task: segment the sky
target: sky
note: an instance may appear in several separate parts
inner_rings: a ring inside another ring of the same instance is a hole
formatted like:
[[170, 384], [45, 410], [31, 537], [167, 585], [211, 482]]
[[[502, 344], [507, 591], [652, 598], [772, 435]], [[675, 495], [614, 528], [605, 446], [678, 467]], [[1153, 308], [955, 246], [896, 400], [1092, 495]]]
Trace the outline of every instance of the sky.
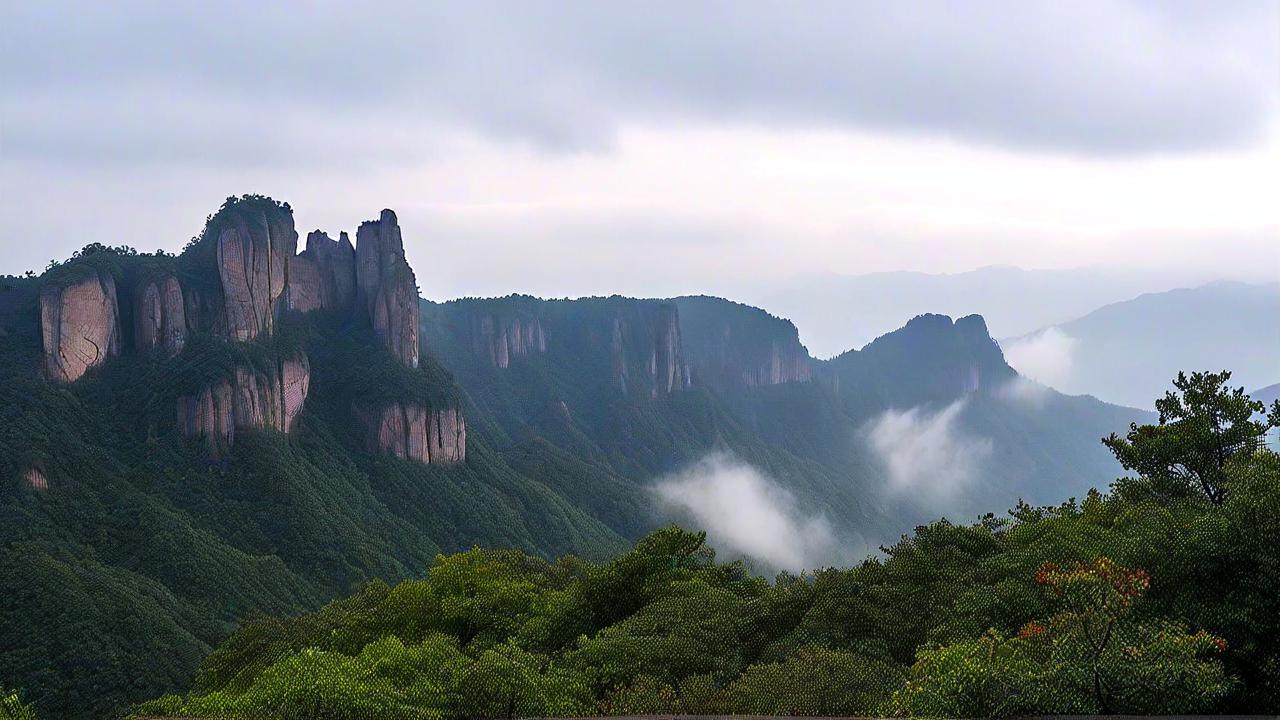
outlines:
[[527, 292], [540, 295], [721, 293], [818, 275], [890, 271], [957, 272], [994, 264], [1034, 268], [1118, 268], [1258, 280], [1280, 277], [1280, 2], [803, 2], [150, 3], [124, 0], [110, 3], [0, 3], [0, 274], [37, 270], [91, 241], [179, 251], [227, 195], [254, 192], [291, 202], [300, 232], [351, 230], [386, 206], [397, 211], [422, 294], [431, 299]]

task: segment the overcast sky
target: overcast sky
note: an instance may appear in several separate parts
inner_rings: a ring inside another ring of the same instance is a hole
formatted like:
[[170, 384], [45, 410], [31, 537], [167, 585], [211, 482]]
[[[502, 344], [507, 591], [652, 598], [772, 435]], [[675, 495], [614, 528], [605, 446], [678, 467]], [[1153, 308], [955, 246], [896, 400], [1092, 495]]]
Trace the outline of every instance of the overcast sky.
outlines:
[[37, 269], [91, 241], [178, 250], [228, 194], [265, 193], [293, 204], [299, 231], [351, 229], [386, 206], [396, 210], [425, 297], [524, 292], [555, 296], [616, 292], [644, 295], [715, 291], [815, 273], [855, 274], [883, 270], [959, 271], [997, 263], [1039, 268], [1094, 266], [1280, 280], [1280, 2], [1187, 2], [646, 2], [375, 3], [0, 2], [0, 273]]

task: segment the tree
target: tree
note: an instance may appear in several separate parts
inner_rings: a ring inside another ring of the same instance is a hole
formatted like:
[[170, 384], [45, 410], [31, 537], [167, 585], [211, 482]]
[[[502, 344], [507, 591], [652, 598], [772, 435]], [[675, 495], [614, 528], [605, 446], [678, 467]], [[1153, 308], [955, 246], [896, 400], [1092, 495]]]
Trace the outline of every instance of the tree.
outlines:
[[1242, 388], [1231, 389], [1225, 386], [1232, 373], [1225, 371], [1220, 373], [1196, 372], [1189, 377], [1180, 372], [1174, 382], [1175, 389], [1156, 401], [1159, 425], [1132, 425], [1124, 439], [1113, 433], [1102, 440], [1125, 469], [1138, 473], [1157, 494], [1164, 496], [1198, 492], [1215, 504], [1221, 504], [1226, 496], [1224, 466], [1234, 453], [1253, 450], [1257, 441], [1267, 430], [1280, 425], [1280, 400], [1276, 401], [1266, 419], [1260, 422], [1252, 418], [1266, 410], [1263, 403], [1251, 400]]
[[23, 703], [17, 692], [7, 692], [0, 688], [0, 720], [37, 720], [37, 716], [34, 710], [29, 704]]

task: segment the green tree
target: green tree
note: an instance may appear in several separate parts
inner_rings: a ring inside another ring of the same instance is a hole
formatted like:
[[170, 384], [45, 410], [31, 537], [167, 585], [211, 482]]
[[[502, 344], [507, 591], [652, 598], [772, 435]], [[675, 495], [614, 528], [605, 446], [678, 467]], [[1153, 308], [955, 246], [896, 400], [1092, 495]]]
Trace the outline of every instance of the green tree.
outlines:
[[0, 690], [0, 720], [38, 720], [35, 710], [31, 705], [22, 702], [18, 692]]
[[1266, 411], [1264, 404], [1250, 399], [1243, 389], [1225, 387], [1232, 373], [1195, 372], [1189, 377], [1181, 371], [1174, 381], [1175, 390], [1156, 401], [1159, 425], [1132, 425], [1124, 439], [1113, 433], [1102, 440], [1125, 469], [1136, 472], [1159, 495], [1168, 496], [1197, 491], [1215, 504], [1222, 504], [1226, 495], [1224, 466], [1234, 453], [1253, 450], [1258, 438], [1271, 428], [1280, 426], [1280, 400], [1276, 401], [1266, 419], [1260, 422], [1253, 419], [1254, 415]]

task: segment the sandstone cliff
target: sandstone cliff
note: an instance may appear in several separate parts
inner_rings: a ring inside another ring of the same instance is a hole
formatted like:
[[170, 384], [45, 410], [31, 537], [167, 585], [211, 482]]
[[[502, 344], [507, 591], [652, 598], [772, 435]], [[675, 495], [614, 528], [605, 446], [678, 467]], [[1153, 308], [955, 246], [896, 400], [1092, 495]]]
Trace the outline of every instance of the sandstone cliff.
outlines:
[[115, 281], [109, 273], [94, 271], [84, 277], [67, 285], [52, 284], [44, 286], [40, 294], [40, 305], [44, 368], [47, 377], [55, 381], [70, 382], [82, 376], [88, 368], [98, 365], [110, 356], [118, 354], [120, 349], [119, 313]]
[[217, 239], [217, 269], [221, 285], [226, 332], [229, 338], [243, 341], [271, 334], [278, 308], [277, 303], [287, 286], [289, 261], [294, 258], [298, 238], [291, 211], [283, 208], [269, 210], [247, 207], [229, 212]]
[[366, 309], [375, 332], [384, 345], [406, 365], [416, 368], [419, 363], [419, 324], [420, 314], [415, 274], [406, 262], [398, 220], [392, 210], [383, 210], [378, 221], [363, 222], [357, 232], [356, 260], [357, 296]]
[[305, 250], [290, 261], [287, 293], [289, 309], [305, 312], [317, 309], [338, 309], [350, 307], [355, 298], [355, 251], [346, 232], [340, 233], [339, 241], [332, 240], [326, 233], [316, 230], [308, 235]]
[[236, 429], [272, 429], [287, 433], [294, 429], [310, 387], [310, 368], [306, 356], [281, 360], [267, 371], [257, 371], [243, 366], [235, 368], [233, 376], [204, 387], [196, 393], [178, 398], [177, 406], [179, 427], [185, 437], [204, 437], [214, 450], [232, 445]]
[[442, 465], [460, 462], [465, 459], [466, 437], [465, 418], [458, 408], [436, 410], [412, 403], [394, 403], [377, 409], [359, 407], [356, 411], [367, 432], [366, 445], [372, 452], [382, 452], [419, 462]]
[[182, 289], [176, 277], [170, 275], [160, 279], [143, 282], [135, 289], [133, 310], [134, 316], [134, 345], [140, 351], [162, 346], [168, 355], [174, 355], [181, 351], [185, 344], [187, 330]]

